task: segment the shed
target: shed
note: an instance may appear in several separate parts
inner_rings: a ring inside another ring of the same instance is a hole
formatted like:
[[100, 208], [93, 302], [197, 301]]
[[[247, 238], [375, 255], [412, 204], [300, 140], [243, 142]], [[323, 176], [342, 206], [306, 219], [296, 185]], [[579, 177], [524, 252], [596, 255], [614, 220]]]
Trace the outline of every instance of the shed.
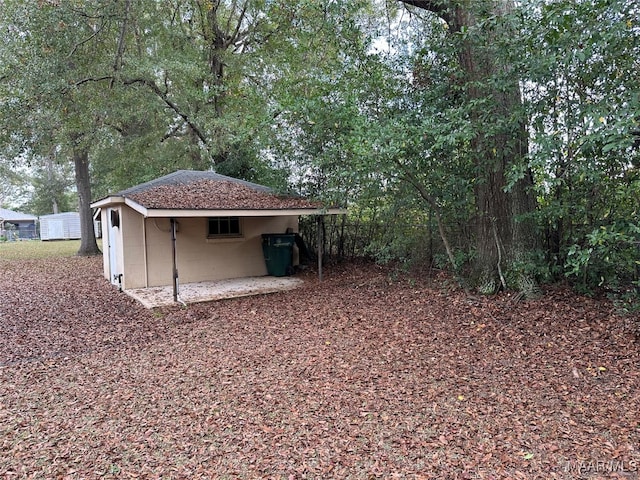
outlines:
[[40, 236], [42, 241], [51, 240], [60, 240], [81, 239], [80, 217], [78, 212], [64, 212], [56, 214], [46, 215], [40, 217]]
[[268, 187], [207, 171], [180, 170], [173, 173], [116, 193], [93, 203], [92, 207], [101, 209], [101, 221], [103, 237], [103, 269], [105, 278], [124, 291], [173, 285], [175, 301], [178, 297], [179, 284], [267, 276], [267, 270], [263, 253], [263, 234], [298, 233], [298, 218], [303, 215], [326, 215], [347, 213], [343, 208], [331, 208], [298, 196], [280, 195]]
[[0, 236], [11, 241], [21, 239], [38, 239], [36, 227], [37, 217], [32, 215], [22, 213], [6, 209], [0, 208]]

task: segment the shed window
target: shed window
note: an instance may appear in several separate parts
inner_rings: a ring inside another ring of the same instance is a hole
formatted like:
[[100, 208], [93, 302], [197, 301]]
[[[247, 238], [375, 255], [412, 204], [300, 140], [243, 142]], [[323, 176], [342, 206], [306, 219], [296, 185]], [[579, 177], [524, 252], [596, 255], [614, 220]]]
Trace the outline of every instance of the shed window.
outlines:
[[234, 237], [241, 236], [241, 226], [239, 217], [210, 217], [208, 220], [208, 237]]
[[110, 212], [111, 222], [111, 226], [114, 227], [119, 227], [120, 225], [120, 216], [118, 211], [116, 210], [111, 210]]

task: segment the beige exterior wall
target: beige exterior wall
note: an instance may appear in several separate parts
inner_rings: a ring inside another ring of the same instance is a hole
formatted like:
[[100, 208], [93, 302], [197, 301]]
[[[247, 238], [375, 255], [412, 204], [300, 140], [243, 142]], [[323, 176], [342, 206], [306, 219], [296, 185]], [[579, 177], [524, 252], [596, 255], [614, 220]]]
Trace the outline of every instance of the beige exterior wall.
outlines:
[[123, 289], [138, 288], [145, 285], [146, 281], [145, 262], [146, 264], [145, 243], [145, 219], [138, 213], [126, 206], [121, 207], [120, 217], [122, 245], [123, 273]]
[[[179, 218], [176, 244], [177, 250], [177, 264], [180, 283], [186, 283], [252, 276], [262, 276], [267, 274], [262, 248], [261, 234], [266, 233], [283, 233], [289, 228], [298, 232], [298, 216], [282, 216], [278, 217], [241, 217], [242, 238], [207, 239], [207, 218]], [[172, 248], [170, 222], [168, 218], [146, 218], [124, 205], [121, 209], [121, 223], [124, 271], [123, 285], [125, 289], [168, 285], [172, 285]]]

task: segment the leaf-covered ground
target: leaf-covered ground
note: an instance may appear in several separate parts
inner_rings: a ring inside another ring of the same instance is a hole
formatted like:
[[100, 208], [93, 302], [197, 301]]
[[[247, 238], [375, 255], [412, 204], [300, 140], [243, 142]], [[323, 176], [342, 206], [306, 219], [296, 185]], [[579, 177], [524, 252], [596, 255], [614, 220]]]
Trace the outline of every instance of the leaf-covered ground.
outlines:
[[376, 266], [356, 265], [330, 269], [322, 285], [310, 274], [303, 288], [285, 293], [149, 311], [116, 291], [101, 276], [101, 258], [71, 258], [0, 262], [0, 473], [7, 478], [248, 478], [303, 479], [307, 478], [514, 479], [638, 478], [640, 463], [640, 348], [628, 318], [615, 317], [608, 302], [575, 296], [566, 289], [550, 289], [541, 300], [516, 303], [508, 295], [473, 299], [443, 283], [394, 278]]

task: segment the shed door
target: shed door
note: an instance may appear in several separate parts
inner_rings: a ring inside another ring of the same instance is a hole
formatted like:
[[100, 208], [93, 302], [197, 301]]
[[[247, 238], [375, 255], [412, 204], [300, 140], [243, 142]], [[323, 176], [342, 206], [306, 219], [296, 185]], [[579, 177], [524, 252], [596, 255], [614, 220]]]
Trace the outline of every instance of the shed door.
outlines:
[[108, 217], [109, 266], [110, 282], [115, 285], [120, 285], [121, 280], [120, 276], [122, 272], [120, 271], [118, 259], [118, 253], [121, 247], [119, 240], [120, 237], [119, 232], [120, 223], [119, 212], [117, 209], [109, 209], [107, 213]]
[[48, 221], [48, 239], [65, 239], [64, 225], [62, 220], [54, 220], [52, 219]]

